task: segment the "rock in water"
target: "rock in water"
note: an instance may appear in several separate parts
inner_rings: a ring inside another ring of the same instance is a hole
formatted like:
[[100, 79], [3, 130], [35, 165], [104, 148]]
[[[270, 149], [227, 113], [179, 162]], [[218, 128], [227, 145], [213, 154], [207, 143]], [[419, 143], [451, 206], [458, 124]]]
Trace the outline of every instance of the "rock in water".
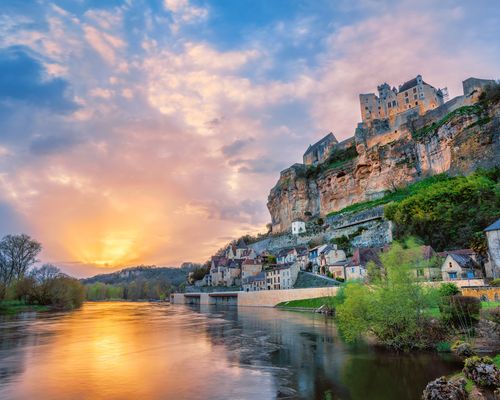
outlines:
[[466, 382], [464, 378], [457, 379], [453, 379], [449, 380], [445, 377], [442, 377], [430, 382], [423, 391], [422, 400], [466, 400], [468, 395], [465, 389]]

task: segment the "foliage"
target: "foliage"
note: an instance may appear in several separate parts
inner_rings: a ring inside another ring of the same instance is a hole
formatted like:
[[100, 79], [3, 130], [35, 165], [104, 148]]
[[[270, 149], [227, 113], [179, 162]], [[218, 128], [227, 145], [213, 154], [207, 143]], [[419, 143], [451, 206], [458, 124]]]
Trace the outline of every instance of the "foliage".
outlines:
[[490, 286], [492, 286], [496, 287], [500, 286], [500, 278], [497, 278], [490, 281]]
[[500, 83], [496, 82], [495, 84], [489, 85], [485, 88], [479, 97], [480, 102], [485, 105], [490, 104], [494, 104], [500, 102]]
[[141, 277], [130, 281], [114, 284], [106, 284], [101, 282], [97, 282], [85, 285], [85, 291], [86, 299], [92, 301], [112, 300], [121, 299], [134, 301], [147, 299], [162, 300], [168, 297], [174, 288], [170, 282], [164, 278], [147, 280]]
[[337, 280], [337, 281], [342, 283], [343, 281], [344, 283], [345, 279], [341, 277], [336, 277], [335, 280]]
[[327, 297], [322, 297], [306, 299], [288, 301], [284, 302], [278, 304], [277, 307], [296, 308], [303, 308], [316, 309], [324, 305], [328, 306], [330, 308], [334, 308], [336, 304], [335, 297], [331, 296], [325, 296]]
[[385, 211], [385, 216], [394, 222], [396, 238], [414, 234], [439, 251], [452, 248], [469, 247], [476, 235], [500, 216], [500, 191], [498, 187], [498, 182], [493, 181], [483, 170], [467, 177], [462, 176], [451, 178], [439, 179], [431, 184], [423, 186], [418, 191], [414, 191], [412, 195], [400, 201], [396, 201], [386, 206]]
[[481, 307], [481, 303], [479, 299], [471, 296], [452, 295], [454, 296], [450, 296], [442, 297], [439, 307], [442, 319], [446, 323], [457, 328], [466, 329], [470, 329], [479, 319]]
[[322, 163], [315, 166], [309, 165], [305, 172], [305, 177], [309, 179], [314, 179], [326, 171], [344, 166], [347, 162], [357, 157], [358, 155], [356, 149], [357, 148], [353, 145], [343, 149], [334, 149], [326, 161]]
[[412, 195], [417, 193], [423, 189], [438, 182], [450, 179], [446, 174], [436, 174], [438, 175], [431, 176], [409, 185], [403, 188], [399, 188], [393, 191], [386, 193], [383, 197], [376, 199], [363, 202], [355, 203], [338, 211], [331, 212], [326, 216], [331, 216], [335, 215], [361, 211], [390, 203], [391, 202], [398, 202]]
[[19, 235], [8, 235], [2, 238], [0, 242], [0, 301], [4, 298], [7, 288], [16, 281], [23, 278], [29, 268], [37, 261], [36, 259], [42, 248], [41, 244], [24, 233]]
[[493, 360], [489, 357], [483, 357], [473, 356], [465, 360], [463, 371], [464, 375], [478, 385], [486, 387], [498, 387], [500, 384], [500, 373]]
[[460, 291], [456, 284], [455, 284], [451, 282], [447, 282], [442, 284], [441, 284], [438, 290], [441, 297], [442, 296], [443, 297], [457, 295], [455, 294], [460, 294]]
[[194, 282], [202, 279], [209, 273], [210, 269], [210, 265], [205, 264], [205, 265], [197, 267], [195, 270], [190, 273], [189, 278], [191, 282]]
[[16, 282], [15, 287], [15, 297], [19, 300], [23, 301], [27, 304], [36, 304], [44, 306], [49, 306], [54, 309], [65, 310], [72, 309], [80, 307], [84, 299], [84, 290], [83, 286], [79, 281], [64, 274], [56, 267], [48, 264], [47, 264], [41, 267], [32, 269], [29, 274]]
[[449, 113], [441, 119], [429, 125], [427, 125], [420, 129], [412, 132], [412, 136], [414, 140], [420, 141], [425, 138], [437, 131], [439, 128], [447, 123], [453, 118], [457, 116], [467, 115], [475, 115], [479, 117], [479, 118], [483, 117], [486, 111], [482, 104], [473, 104], [475, 105], [463, 106]]
[[413, 261], [407, 250], [415, 250], [415, 244], [407, 243], [406, 248], [397, 242], [392, 245], [390, 250], [381, 258], [384, 274], [370, 286], [354, 283], [347, 284], [344, 290], [345, 301], [337, 307], [338, 324], [341, 332], [347, 341], [354, 341], [364, 334], [374, 334], [381, 343], [396, 349], [407, 349], [415, 347], [431, 347], [432, 342], [441, 340], [443, 335], [441, 327], [428, 319], [423, 311], [432, 304], [431, 294], [415, 282], [409, 269], [413, 267]]

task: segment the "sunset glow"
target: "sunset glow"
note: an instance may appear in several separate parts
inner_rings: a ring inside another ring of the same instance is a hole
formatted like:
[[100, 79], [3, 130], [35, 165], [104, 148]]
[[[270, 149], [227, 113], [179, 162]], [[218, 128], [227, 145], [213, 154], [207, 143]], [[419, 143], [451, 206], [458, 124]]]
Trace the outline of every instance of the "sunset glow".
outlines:
[[235, 2], [183, 1], [61, 2], [7, 2], [0, 17], [0, 234], [25, 232], [43, 242], [41, 261], [54, 263], [77, 277], [139, 264], [178, 266], [184, 261], [202, 262], [230, 240], [244, 234], [263, 232], [270, 219], [266, 206], [267, 196], [283, 169], [300, 160], [305, 148], [332, 130], [339, 140], [353, 135], [359, 116], [358, 93], [370, 91], [377, 82], [402, 82], [418, 73], [448, 87], [451, 96], [461, 93], [461, 81], [468, 76], [494, 78], [500, 61], [500, 42], [490, 40], [498, 36], [499, 18], [492, 1], [477, 9], [469, 2], [380, 2], [317, 1]]

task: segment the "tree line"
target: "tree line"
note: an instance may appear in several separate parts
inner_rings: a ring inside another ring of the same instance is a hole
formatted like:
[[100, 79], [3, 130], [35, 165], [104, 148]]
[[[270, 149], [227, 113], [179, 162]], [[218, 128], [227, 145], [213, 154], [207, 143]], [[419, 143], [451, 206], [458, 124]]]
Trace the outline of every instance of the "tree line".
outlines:
[[71, 309], [81, 306], [84, 299], [84, 287], [78, 280], [63, 273], [55, 265], [47, 264], [38, 267], [33, 266], [38, 262], [37, 258], [42, 249], [42, 244], [25, 234], [18, 235], [7, 235], [0, 240], [0, 309], [5, 301], [18, 301], [30, 305], [41, 305], [56, 309]]

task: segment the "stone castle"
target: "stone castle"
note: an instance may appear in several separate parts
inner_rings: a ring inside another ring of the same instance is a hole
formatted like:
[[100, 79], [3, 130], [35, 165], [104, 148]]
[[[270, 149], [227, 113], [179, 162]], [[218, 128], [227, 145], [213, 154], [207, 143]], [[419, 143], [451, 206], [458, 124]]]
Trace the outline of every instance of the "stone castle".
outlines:
[[[303, 157], [303, 164], [295, 164], [281, 172], [278, 182], [270, 191], [268, 202], [274, 233], [290, 231], [292, 222], [297, 219], [323, 216], [355, 203], [380, 197], [387, 191], [397, 186], [410, 183], [422, 176], [450, 171], [464, 173], [481, 166], [487, 167], [500, 158], [500, 148], [498, 131], [500, 127], [500, 106], [486, 111], [489, 115], [479, 115], [473, 106], [484, 88], [496, 82], [492, 80], [472, 78], [463, 81], [463, 94], [446, 102], [446, 89], [438, 89], [425, 82], [420, 74], [396, 88], [384, 83], [377, 87], [378, 93], [359, 94], [361, 121], [357, 126], [353, 137], [339, 142], [332, 132], [316, 143], [309, 146]], [[352, 155], [343, 162], [340, 157], [347, 151]], [[423, 131], [427, 133], [423, 136], [418, 133]]]

